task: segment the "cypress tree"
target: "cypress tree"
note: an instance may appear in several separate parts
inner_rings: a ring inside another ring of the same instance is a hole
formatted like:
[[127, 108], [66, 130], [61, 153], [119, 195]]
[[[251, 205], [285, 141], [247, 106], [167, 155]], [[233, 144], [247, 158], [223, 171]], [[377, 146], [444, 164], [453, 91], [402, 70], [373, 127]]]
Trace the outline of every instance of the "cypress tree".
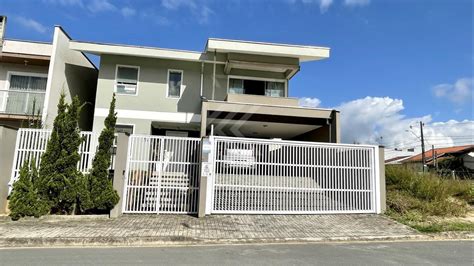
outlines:
[[11, 211], [10, 216], [14, 221], [26, 216], [33, 216], [37, 218], [48, 213], [49, 209], [48, 203], [42, 200], [34, 184], [38, 181], [38, 173], [35, 162], [33, 159], [30, 165], [27, 160], [20, 169], [19, 179], [13, 184], [13, 189], [10, 198], [9, 207]]
[[119, 202], [119, 196], [113, 187], [112, 181], [109, 175], [109, 170], [111, 163], [111, 152], [115, 136], [115, 127], [117, 118], [115, 111], [115, 94], [114, 94], [109, 108], [109, 112], [104, 122], [104, 128], [99, 137], [99, 145], [93, 161], [91, 171], [88, 177], [91, 191], [90, 195], [95, 211], [102, 213], [106, 212], [113, 208]]

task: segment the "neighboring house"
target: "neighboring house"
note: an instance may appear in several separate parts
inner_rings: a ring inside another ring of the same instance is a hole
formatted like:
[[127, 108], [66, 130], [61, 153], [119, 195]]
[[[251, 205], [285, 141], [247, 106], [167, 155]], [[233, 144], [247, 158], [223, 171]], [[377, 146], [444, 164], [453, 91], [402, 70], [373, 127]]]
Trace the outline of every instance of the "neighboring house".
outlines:
[[82, 101], [89, 102], [85, 107], [80, 126], [86, 130], [92, 128], [93, 105], [95, 101], [95, 90], [97, 79], [97, 70], [83, 53], [68, 49], [70, 38], [60, 26], [54, 27], [54, 34], [52, 42], [48, 43], [20, 40], [4, 39], [7, 19], [5, 16], [0, 16], [0, 126], [7, 126], [15, 128], [27, 126], [26, 122], [34, 114], [39, 114], [45, 127], [51, 128], [57, 111], [57, 104], [61, 90], [65, 92], [69, 102], [72, 96], [78, 95]]
[[340, 142], [339, 114], [336, 110], [299, 107], [297, 98], [290, 98], [289, 80], [300, 70], [301, 63], [325, 59], [329, 57], [330, 48], [215, 39], [209, 39], [203, 52], [186, 51], [147, 47], [74, 41], [70, 41], [70, 49], [100, 56], [100, 67], [95, 105], [93, 131], [99, 132], [102, 128], [113, 92], [117, 95], [116, 109], [118, 116], [118, 130], [142, 134], [197, 137], [210, 135], [212, 130], [214, 135], [328, 142]]
[[411, 149], [391, 149], [385, 148], [384, 151], [385, 164], [401, 164], [401, 162], [405, 159], [410, 157], [416, 155], [416, 154], [413, 148]]
[[[429, 167], [436, 168], [436, 166], [444, 160], [451, 158], [458, 158], [462, 160], [463, 167], [474, 169], [473, 165], [474, 145], [465, 145], [463, 146], [459, 146], [440, 148], [431, 149], [425, 152], [425, 164]], [[400, 161], [400, 163], [408, 165], [418, 169], [422, 169], [422, 153], [413, 156]]]

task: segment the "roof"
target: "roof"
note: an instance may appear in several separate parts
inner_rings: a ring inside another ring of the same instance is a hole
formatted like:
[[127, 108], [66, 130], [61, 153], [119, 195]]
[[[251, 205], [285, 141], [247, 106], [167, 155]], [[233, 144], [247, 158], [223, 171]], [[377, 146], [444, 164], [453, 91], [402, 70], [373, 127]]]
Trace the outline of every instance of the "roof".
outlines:
[[275, 43], [254, 42], [237, 40], [231, 40], [210, 38], [207, 42], [206, 51], [214, 52], [233, 53], [242, 53], [263, 55], [272, 56], [277, 56], [293, 58], [298, 58], [301, 62], [325, 59], [325, 58], [329, 58], [330, 48], [326, 47], [295, 45]]
[[402, 163], [399, 161], [403, 161], [402, 160], [407, 158], [411, 156], [407, 155], [402, 155], [404, 156], [399, 156], [395, 157], [385, 160], [385, 164], [397, 164]]
[[208, 60], [206, 54], [208, 52], [239, 53], [296, 58], [301, 62], [324, 59], [329, 57], [330, 48], [324, 47], [296, 45], [269, 43], [253, 42], [232, 40], [214, 39], [210, 38], [207, 42], [206, 49], [202, 52], [181, 50], [152, 47], [130, 45], [75, 41], [70, 41], [70, 49], [81, 51], [97, 55], [107, 54], [124, 55], [144, 57], [181, 60], [190, 61], [204, 61]]
[[[434, 152], [435, 153], [437, 158], [452, 154], [462, 154], [467, 153], [473, 150], [474, 150], [474, 145], [465, 145], [463, 146], [458, 146], [442, 148], [431, 149], [425, 152], [425, 158], [432, 158]], [[403, 163], [407, 163], [420, 162], [422, 161], [422, 153], [421, 153], [404, 160], [403, 159]]]
[[28, 55], [45, 56], [50, 57], [52, 53], [52, 44], [50, 43], [31, 41], [17, 40], [9, 39], [5, 39], [3, 44], [2, 51], [4, 53], [21, 54]]

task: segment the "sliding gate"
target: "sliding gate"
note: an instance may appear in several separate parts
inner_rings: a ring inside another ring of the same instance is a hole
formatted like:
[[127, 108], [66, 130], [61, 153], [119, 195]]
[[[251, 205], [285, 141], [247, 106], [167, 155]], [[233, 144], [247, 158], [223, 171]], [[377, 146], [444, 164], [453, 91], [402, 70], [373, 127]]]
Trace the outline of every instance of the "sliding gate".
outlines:
[[213, 137], [213, 192], [212, 213], [256, 213], [279, 214], [287, 213], [291, 214], [302, 213], [373, 213], [377, 212], [378, 195], [376, 190], [378, 179], [378, 147], [373, 146], [270, 140], [223, 137]]
[[126, 176], [124, 192], [125, 197], [123, 208], [124, 213], [196, 213], [197, 209], [199, 189], [200, 149], [201, 140], [197, 138], [190, 138], [155, 136], [142, 135], [131, 135], [129, 139], [129, 143]]

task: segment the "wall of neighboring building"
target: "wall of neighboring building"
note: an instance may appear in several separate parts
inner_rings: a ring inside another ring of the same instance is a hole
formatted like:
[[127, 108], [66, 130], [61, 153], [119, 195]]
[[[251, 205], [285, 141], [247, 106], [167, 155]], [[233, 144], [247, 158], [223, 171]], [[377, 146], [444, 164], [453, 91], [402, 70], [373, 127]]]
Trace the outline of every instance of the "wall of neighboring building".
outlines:
[[8, 191], [8, 184], [10, 181], [12, 167], [13, 163], [15, 147], [16, 142], [17, 130], [6, 126], [0, 126], [0, 214], [1, 214], [6, 212]]
[[61, 27], [56, 26], [54, 31], [53, 48], [49, 72], [45, 103], [47, 107], [43, 113], [43, 119], [46, 127], [51, 129], [57, 112], [57, 106], [61, 92], [65, 92], [67, 101], [70, 102], [74, 96], [78, 96], [82, 102], [86, 102], [81, 115], [80, 126], [82, 130], [90, 130], [92, 129], [97, 79], [98, 72], [94, 65], [89, 61], [85, 55], [80, 52], [69, 49], [69, 45], [70, 37], [63, 31]]

